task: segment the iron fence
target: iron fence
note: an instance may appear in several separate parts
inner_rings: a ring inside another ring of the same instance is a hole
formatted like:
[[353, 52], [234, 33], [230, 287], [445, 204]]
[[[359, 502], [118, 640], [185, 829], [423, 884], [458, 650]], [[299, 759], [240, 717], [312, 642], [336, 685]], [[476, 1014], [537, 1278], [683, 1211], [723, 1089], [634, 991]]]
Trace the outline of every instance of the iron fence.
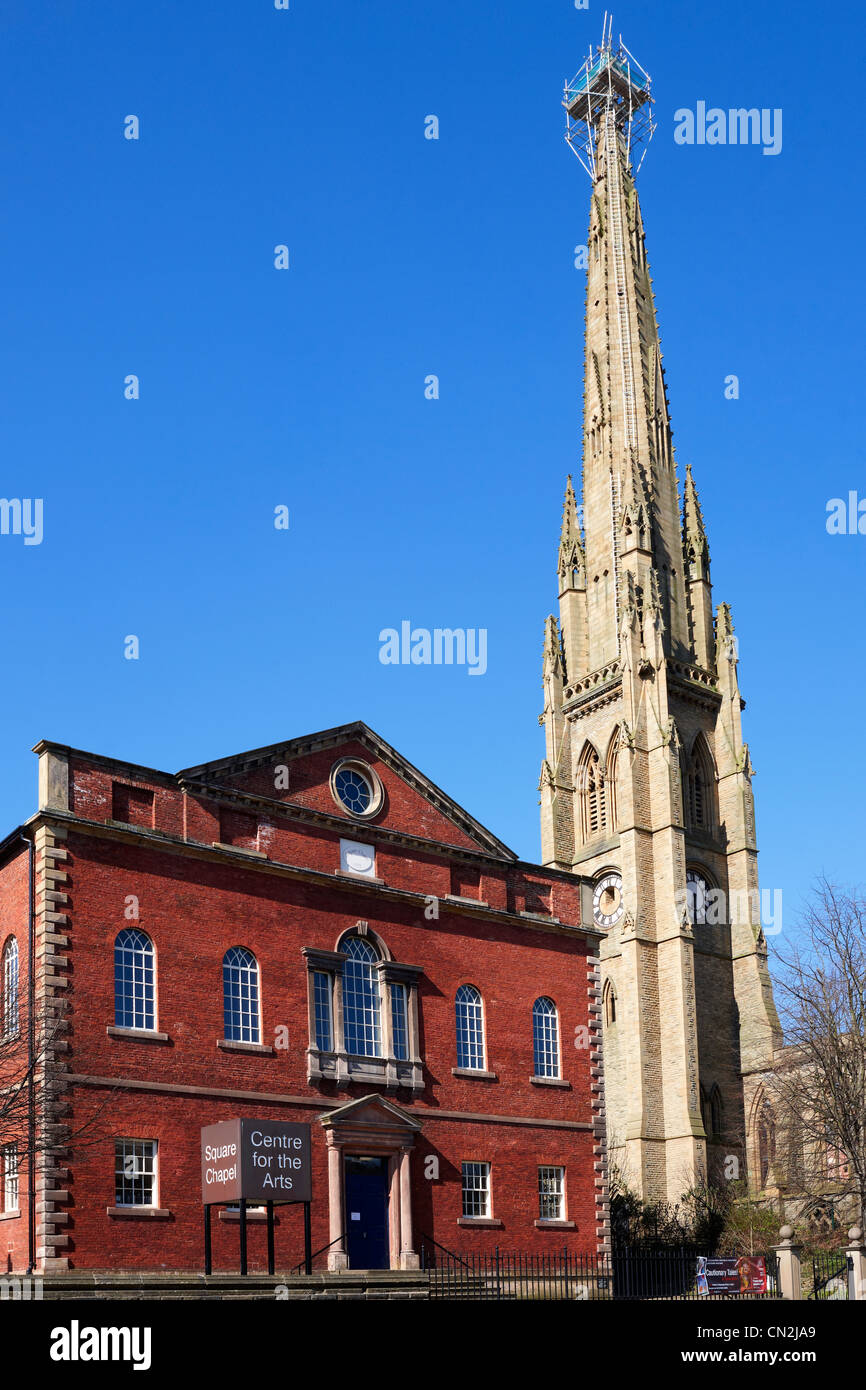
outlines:
[[[502, 1250], [456, 1254], [426, 1236], [420, 1242], [421, 1267], [428, 1272], [431, 1299], [511, 1301], [520, 1300], [564, 1301], [663, 1300], [718, 1300], [745, 1296], [734, 1293], [700, 1293], [697, 1279], [698, 1257], [705, 1252], [685, 1246], [668, 1249], [618, 1249], [613, 1254], [583, 1255], [564, 1250], [547, 1253], [526, 1253]], [[767, 1290], [765, 1294], [749, 1293], [746, 1297], [778, 1297], [778, 1273], [776, 1256], [772, 1252], [762, 1257], [766, 1260]]]
[[849, 1296], [849, 1277], [850, 1261], [846, 1252], [844, 1250], [835, 1252], [819, 1251], [812, 1254], [812, 1287], [807, 1298], [820, 1301], [829, 1300], [847, 1300]]

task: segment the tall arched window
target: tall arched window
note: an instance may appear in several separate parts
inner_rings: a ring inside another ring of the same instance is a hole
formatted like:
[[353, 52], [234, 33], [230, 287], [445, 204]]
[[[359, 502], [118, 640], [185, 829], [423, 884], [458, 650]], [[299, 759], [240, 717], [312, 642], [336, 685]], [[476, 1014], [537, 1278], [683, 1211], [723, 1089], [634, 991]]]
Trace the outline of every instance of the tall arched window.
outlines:
[[578, 775], [578, 786], [581, 797], [581, 818], [583, 841], [604, 833], [607, 825], [605, 780], [602, 773], [599, 755], [591, 744], [587, 744], [581, 759]]
[[710, 1111], [712, 1138], [721, 1139], [723, 1134], [723, 1107], [722, 1098], [719, 1086], [715, 1084], [712, 1089], [710, 1096]]
[[224, 1040], [260, 1044], [260, 1018], [259, 969], [255, 956], [246, 948], [235, 946], [227, 951], [223, 960]]
[[0, 983], [2, 987], [2, 1016], [0, 1020], [2, 1027], [2, 1037], [9, 1038], [17, 1035], [19, 1027], [19, 956], [17, 939], [13, 936], [8, 939], [3, 950]]
[[115, 1025], [124, 1028], [150, 1030], [155, 1029], [155, 968], [153, 943], [145, 933], [137, 929], [125, 929], [116, 936], [114, 950], [115, 998]]
[[604, 1024], [608, 1027], [616, 1023], [617, 1015], [617, 1001], [615, 992], [610, 979], [605, 981], [602, 993], [603, 1014]]
[[560, 1072], [558, 1014], [554, 1003], [549, 997], [541, 997], [533, 1004], [533, 1029], [534, 1075], [538, 1077], [559, 1078]]
[[469, 984], [463, 984], [457, 991], [455, 1001], [456, 1018], [457, 1062], [458, 1068], [483, 1071], [485, 1067], [485, 1054], [482, 998], [477, 988]]
[[617, 808], [616, 785], [617, 763], [620, 735], [620, 729], [618, 725], [608, 745], [605, 774], [606, 823], [609, 833], [614, 834], [617, 829]]
[[684, 799], [689, 828], [708, 831], [714, 830], [715, 776], [714, 765], [703, 735], [699, 734], [695, 741], [686, 768]]
[[382, 1055], [380, 994], [378, 966], [379, 956], [372, 944], [361, 936], [351, 935], [343, 939], [340, 950], [347, 957], [342, 980], [344, 1041], [346, 1051], [354, 1055], [377, 1057]]

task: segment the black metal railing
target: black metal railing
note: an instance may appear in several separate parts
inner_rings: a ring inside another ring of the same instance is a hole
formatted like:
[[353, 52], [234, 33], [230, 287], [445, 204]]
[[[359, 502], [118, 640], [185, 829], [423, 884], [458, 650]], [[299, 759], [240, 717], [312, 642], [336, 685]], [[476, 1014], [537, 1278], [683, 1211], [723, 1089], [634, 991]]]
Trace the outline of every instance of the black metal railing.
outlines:
[[[613, 1254], [581, 1255], [563, 1249], [555, 1252], [529, 1253], [506, 1251], [496, 1247], [491, 1251], [456, 1254], [426, 1235], [420, 1241], [421, 1268], [428, 1273], [430, 1298], [482, 1301], [546, 1300], [550, 1301], [667, 1300], [714, 1300], [744, 1296], [735, 1292], [707, 1294], [700, 1291], [697, 1275], [700, 1251], [686, 1246], [669, 1249], [617, 1249]], [[772, 1252], [765, 1256], [768, 1288], [765, 1294], [750, 1293], [747, 1297], [778, 1297], [778, 1274], [776, 1256]]]
[[845, 1251], [816, 1251], [812, 1257], [812, 1288], [808, 1295], [809, 1299], [820, 1300], [846, 1300], [849, 1296], [849, 1257]]
[[[332, 1247], [346, 1241], [347, 1231], [343, 1232], [327, 1244], [312, 1253], [310, 1261], [312, 1268], [315, 1269], [315, 1261], [321, 1256], [331, 1250]], [[289, 1271], [290, 1274], [302, 1274], [305, 1270], [305, 1265], [306, 1261], [302, 1260], [300, 1263]]]

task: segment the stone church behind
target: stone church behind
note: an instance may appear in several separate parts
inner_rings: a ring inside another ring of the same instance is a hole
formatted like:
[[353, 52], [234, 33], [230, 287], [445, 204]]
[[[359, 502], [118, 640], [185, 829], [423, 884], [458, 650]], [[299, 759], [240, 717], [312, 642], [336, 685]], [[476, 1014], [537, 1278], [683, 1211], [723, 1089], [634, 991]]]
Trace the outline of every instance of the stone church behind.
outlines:
[[610, 1154], [629, 1186], [647, 1198], [676, 1200], [703, 1175], [727, 1163], [727, 1176], [759, 1173], [759, 1087], [781, 1041], [760, 918], [752, 765], [742, 731], [737, 644], [729, 605], [713, 606], [708, 540], [694, 479], [687, 467], [682, 499], [678, 488], [658, 325], [631, 156], [636, 111], [648, 101], [648, 79], [626, 50], [606, 42], [565, 95], [569, 119], [586, 132], [585, 162], [593, 181], [587, 249], [582, 515], [568, 480], [558, 555], [559, 618], [548, 618], [544, 646], [544, 714], [546, 753], [541, 772], [542, 862], [594, 880], [596, 921], [606, 934], [601, 948], [606, 1111]]

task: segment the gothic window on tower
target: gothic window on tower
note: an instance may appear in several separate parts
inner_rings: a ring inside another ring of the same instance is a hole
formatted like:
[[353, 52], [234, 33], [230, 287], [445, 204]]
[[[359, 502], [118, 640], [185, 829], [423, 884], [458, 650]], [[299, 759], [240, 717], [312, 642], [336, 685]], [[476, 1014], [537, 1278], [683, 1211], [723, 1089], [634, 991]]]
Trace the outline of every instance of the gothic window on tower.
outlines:
[[690, 829], [711, 833], [715, 828], [715, 772], [713, 762], [702, 733], [696, 739], [686, 766], [684, 802]]
[[710, 1113], [712, 1137], [721, 1140], [723, 1132], [723, 1107], [721, 1094], [719, 1086], [715, 1084], [712, 1088], [710, 1095]]
[[617, 1022], [617, 1000], [615, 991], [609, 978], [604, 984], [602, 998], [604, 1025], [609, 1028]]
[[598, 752], [588, 743], [581, 758], [577, 781], [580, 797], [582, 838], [584, 842], [609, 833], [612, 827], [606, 779]]

